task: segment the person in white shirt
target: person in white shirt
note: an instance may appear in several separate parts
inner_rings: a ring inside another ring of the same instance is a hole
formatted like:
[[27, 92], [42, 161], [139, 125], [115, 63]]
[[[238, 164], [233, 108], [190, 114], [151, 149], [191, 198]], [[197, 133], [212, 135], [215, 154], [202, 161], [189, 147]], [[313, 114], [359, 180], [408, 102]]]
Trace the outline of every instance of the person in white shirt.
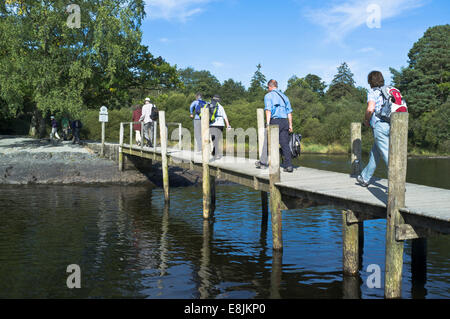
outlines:
[[144, 137], [147, 142], [147, 143], [151, 148], [153, 145], [153, 130], [154, 124], [152, 119], [151, 118], [151, 113], [152, 109], [155, 105], [151, 104], [150, 98], [147, 97], [145, 100], [145, 104], [142, 108], [142, 113], [139, 120], [140, 121], [144, 123]]
[[210, 124], [210, 132], [211, 138], [213, 142], [213, 149], [212, 154], [216, 160], [217, 159], [221, 158], [223, 153], [223, 130], [226, 123], [227, 129], [232, 129], [229, 122], [225, 111], [223, 107], [219, 102], [221, 98], [216, 94], [211, 101], [210, 112], [210, 117], [214, 120]]

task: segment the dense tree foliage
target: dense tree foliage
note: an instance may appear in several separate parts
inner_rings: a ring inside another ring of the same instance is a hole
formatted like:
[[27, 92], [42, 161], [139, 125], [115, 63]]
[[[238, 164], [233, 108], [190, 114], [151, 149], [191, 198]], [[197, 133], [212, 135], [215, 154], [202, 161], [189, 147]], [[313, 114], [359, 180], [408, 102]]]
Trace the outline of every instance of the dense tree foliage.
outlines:
[[131, 103], [141, 91], [156, 87], [175, 88], [179, 82], [176, 69], [170, 66], [161, 58], [154, 58], [145, 46], [141, 45], [141, 24], [144, 14], [144, 0], [128, 0], [78, 1], [81, 24], [79, 28], [68, 25], [67, 1], [8, 0], [0, 5], [0, 98], [1, 109], [0, 119], [14, 118], [28, 113], [33, 115], [33, 127], [43, 128], [43, 119], [51, 114], [57, 115], [65, 113], [77, 116], [84, 108], [97, 108], [102, 105], [117, 108]]
[[413, 46], [408, 55], [409, 59], [408, 66], [398, 71], [391, 68], [394, 84], [399, 88], [406, 99], [412, 119], [410, 121], [410, 137], [413, 144], [422, 147], [442, 150], [443, 151], [450, 152], [450, 118], [448, 108], [448, 96], [450, 88], [450, 24], [429, 28], [425, 33]]

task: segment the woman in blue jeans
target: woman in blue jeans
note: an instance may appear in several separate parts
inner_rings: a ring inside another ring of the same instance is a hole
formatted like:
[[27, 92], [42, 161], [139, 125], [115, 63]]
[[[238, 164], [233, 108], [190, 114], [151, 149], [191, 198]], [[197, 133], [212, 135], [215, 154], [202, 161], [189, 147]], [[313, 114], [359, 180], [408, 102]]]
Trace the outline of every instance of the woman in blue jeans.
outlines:
[[379, 159], [382, 158], [388, 167], [389, 140], [390, 130], [390, 123], [383, 121], [376, 115], [380, 110], [383, 104], [383, 97], [381, 91], [378, 89], [385, 85], [384, 79], [382, 73], [378, 71], [371, 71], [368, 76], [368, 82], [372, 89], [368, 93], [368, 104], [365, 116], [364, 124], [372, 127], [374, 136], [374, 144], [371, 150], [368, 164], [357, 178], [358, 183], [364, 187], [368, 186], [377, 166]]

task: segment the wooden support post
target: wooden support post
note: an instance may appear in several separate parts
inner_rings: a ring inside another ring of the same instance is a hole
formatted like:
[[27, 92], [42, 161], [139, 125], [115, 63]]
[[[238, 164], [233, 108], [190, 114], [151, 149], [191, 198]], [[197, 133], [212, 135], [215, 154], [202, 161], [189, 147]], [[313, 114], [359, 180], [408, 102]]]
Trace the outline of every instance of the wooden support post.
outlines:
[[203, 199], [203, 219], [209, 219], [211, 214], [211, 182], [209, 165], [211, 149], [210, 151], [210, 142], [209, 119], [209, 108], [203, 108], [201, 112], [201, 120], [202, 142], [202, 161], [203, 173], [202, 177]]
[[124, 132], [124, 128], [123, 123], [120, 123], [119, 143], [119, 171], [123, 171], [124, 166], [123, 159], [123, 144]]
[[405, 190], [407, 163], [407, 147], [408, 125], [408, 113], [392, 113], [391, 118], [389, 153], [388, 178], [387, 228], [386, 226], [386, 243], [385, 298], [401, 298], [401, 288], [404, 242], [395, 239], [396, 226], [405, 223], [399, 209], [405, 207]]
[[359, 223], [348, 223], [347, 216], [351, 212], [344, 210], [342, 213], [343, 239], [343, 269], [344, 275], [348, 275], [352, 276], [358, 274], [359, 266], [359, 228]]
[[264, 122], [265, 124], [264, 113], [264, 109], [257, 109], [257, 121], [258, 133], [257, 131], [258, 137], [258, 158], [261, 158], [261, 156], [263, 148], [264, 139], [265, 131], [265, 127]]
[[[351, 176], [357, 176], [361, 173], [362, 157], [361, 153], [362, 153], [361, 125], [362, 123], [351, 123]], [[362, 221], [358, 223], [358, 247], [359, 258], [360, 260], [359, 265], [362, 266], [362, 258], [364, 242], [364, 225]]]
[[169, 201], [169, 177], [168, 170], [167, 147], [167, 134], [165, 116], [165, 111], [159, 111], [160, 134], [161, 146], [162, 165], [163, 183], [165, 202], [168, 203]]
[[283, 248], [282, 237], [282, 215], [281, 211], [282, 207], [282, 203], [281, 192], [275, 184], [276, 183], [280, 182], [280, 167], [279, 144], [279, 129], [278, 125], [270, 125], [268, 132], [269, 167], [270, 200], [271, 219], [272, 225], [273, 247], [274, 250], [280, 250]]
[[361, 123], [351, 123], [351, 175], [354, 176], [358, 176], [361, 172], [361, 151], [362, 147], [361, 140]]

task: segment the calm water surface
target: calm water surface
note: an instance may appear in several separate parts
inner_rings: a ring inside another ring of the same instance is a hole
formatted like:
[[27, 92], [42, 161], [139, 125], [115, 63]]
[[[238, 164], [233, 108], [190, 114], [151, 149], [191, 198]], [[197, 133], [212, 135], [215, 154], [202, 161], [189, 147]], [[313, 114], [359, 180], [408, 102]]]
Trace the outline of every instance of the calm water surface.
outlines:
[[[360, 276], [352, 279], [342, 276], [342, 251], [341, 214], [339, 210], [326, 206], [292, 210], [283, 213], [283, 231], [284, 249], [282, 255], [273, 253], [269, 218], [267, 226], [261, 220], [260, 193], [241, 186], [218, 185], [217, 190], [217, 205], [214, 222], [205, 222], [202, 218], [202, 187], [171, 188], [171, 207], [165, 210], [162, 190], [148, 187], [112, 186], [0, 186], [0, 298], [233, 298], [343, 298], [354, 294], [362, 298], [383, 298], [384, 273], [379, 289], [366, 286], [368, 264], [378, 264], [384, 272], [385, 220], [365, 221], [364, 251]], [[450, 298], [450, 242], [446, 236], [428, 238], [427, 273], [426, 283], [411, 278], [411, 244], [407, 240], [405, 247], [402, 290], [404, 298]], [[408, 162], [408, 181], [450, 189], [448, 178], [450, 171], [450, 160], [425, 160], [413, 159]], [[337, 171], [348, 172], [348, 158], [344, 156], [328, 156], [302, 155], [301, 165]], [[81, 269], [81, 289], [68, 289], [66, 267], [71, 264], [78, 264]], [[413, 171], [414, 166], [421, 174]]]

